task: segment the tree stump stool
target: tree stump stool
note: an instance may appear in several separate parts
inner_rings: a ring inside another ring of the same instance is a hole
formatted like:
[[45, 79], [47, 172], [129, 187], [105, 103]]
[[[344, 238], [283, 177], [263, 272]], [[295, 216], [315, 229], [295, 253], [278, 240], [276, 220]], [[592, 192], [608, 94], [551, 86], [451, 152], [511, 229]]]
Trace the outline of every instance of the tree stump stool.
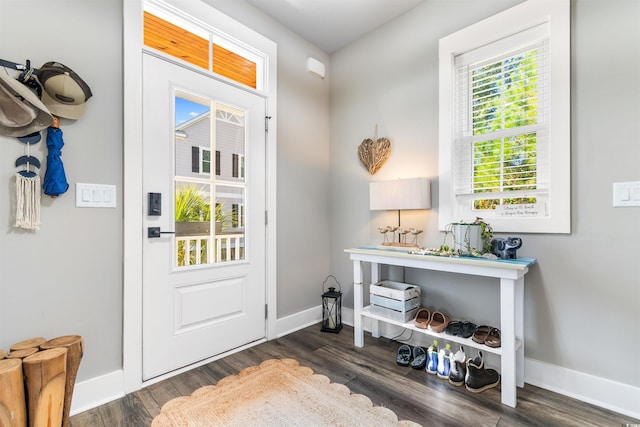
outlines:
[[0, 426], [7, 427], [27, 427], [27, 418], [23, 376], [22, 359], [5, 359], [0, 361]]
[[8, 359], [23, 359], [29, 356], [38, 352], [38, 348], [27, 348], [18, 350], [14, 351], [11, 351], [7, 356]]
[[45, 343], [47, 339], [40, 337], [36, 337], [38, 338], [33, 338], [19, 342], [14, 344], [10, 347], [10, 351], [14, 351], [26, 349], [31, 348], [39, 348], [41, 344]]
[[62, 347], [40, 351], [22, 360], [26, 387], [29, 427], [56, 427], [62, 424], [66, 377], [66, 369], [67, 349]]
[[5, 359], [8, 354], [7, 351], [3, 350], [0, 350], [0, 360]]
[[42, 350], [62, 347], [67, 349], [66, 370], [66, 379], [63, 414], [62, 427], [68, 427], [69, 423], [69, 417], [73, 392], [78, 369], [84, 352], [84, 345], [83, 338], [78, 335], [70, 335], [56, 338], [50, 340], [40, 346]]

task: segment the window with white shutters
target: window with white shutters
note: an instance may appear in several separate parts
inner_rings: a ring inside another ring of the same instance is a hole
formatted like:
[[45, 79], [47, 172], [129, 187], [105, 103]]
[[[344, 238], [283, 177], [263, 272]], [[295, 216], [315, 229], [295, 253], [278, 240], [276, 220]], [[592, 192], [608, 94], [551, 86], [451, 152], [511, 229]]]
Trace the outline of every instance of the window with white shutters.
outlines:
[[[483, 218], [497, 231], [514, 232], [570, 232], [569, 171], [569, 24], [568, 3], [560, 1], [556, 4], [526, 2], [487, 20], [449, 36], [440, 42], [440, 150], [440, 193], [441, 211], [440, 226], [444, 229], [448, 223]], [[551, 20], [549, 11], [542, 11], [547, 5], [558, 15], [565, 15], [565, 19]]]

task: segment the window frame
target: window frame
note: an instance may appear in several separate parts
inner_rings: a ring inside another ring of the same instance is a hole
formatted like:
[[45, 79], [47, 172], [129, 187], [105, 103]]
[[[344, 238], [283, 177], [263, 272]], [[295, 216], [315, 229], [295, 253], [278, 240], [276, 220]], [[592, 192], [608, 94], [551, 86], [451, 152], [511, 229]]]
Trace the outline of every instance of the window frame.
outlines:
[[444, 231], [449, 224], [474, 218], [459, 218], [459, 206], [465, 201], [455, 200], [453, 177], [455, 125], [455, 60], [456, 56], [493, 43], [542, 24], [547, 24], [549, 33], [549, 58], [552, 70], [550, 78], [549, 129], [549, 156], [550, 160], [548, 215], [543, 217], [509, 218], [487, 215], [488, 211], [476, 211], [498, 232], [567, 233], [571, 232], [570, 208], [570, 0], [547, 1], [529, 0], [441, 39], [439, 45], [439, 188], [439, 228]]

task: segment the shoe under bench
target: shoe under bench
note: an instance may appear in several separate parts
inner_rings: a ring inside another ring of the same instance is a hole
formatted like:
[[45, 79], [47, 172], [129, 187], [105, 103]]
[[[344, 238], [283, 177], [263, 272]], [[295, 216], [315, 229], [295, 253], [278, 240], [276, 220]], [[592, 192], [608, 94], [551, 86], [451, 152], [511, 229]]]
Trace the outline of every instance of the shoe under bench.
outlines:
[[[523, 319], [524, 297], [524, 277], [536, 260], [528, 258], [520, 258], [512, 260], [491, 260], [473, 257], [445, 257], [430, 255], [422, 255], [366, 247], [345, 249], [353, 263], [354, 287], [354, 346], [364, 347], [363, 317], [371, 319], [372, 337], [379, 338], [379, 321], [384, 322], [460, 344], [467, 348], [476, 348], [485, 352], [499, 355], [501, 366], [501, 403], [516, 408], [517, 394], [517, 387], [524, 387], [524, 336]], [[472, 339], [460, 337], [418, 328], [411, 322], [406, 323], [373, 314], [363, 303], [364, 299], [363, 267], [366, 262], [371, 266], [371, 283], [378, 283], [380, 279], [380, 265], [387, 265], [496, 278], [500, 288], [500, 314], [501, 348], [493, 348], [476, 343]]]

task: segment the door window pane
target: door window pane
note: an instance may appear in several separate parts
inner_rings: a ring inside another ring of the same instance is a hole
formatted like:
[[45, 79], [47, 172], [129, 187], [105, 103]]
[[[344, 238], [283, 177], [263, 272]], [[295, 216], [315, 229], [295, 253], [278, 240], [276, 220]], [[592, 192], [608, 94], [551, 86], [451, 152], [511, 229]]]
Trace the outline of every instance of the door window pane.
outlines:
[[[245, 156], [245, 111], [218, 103], [214, 100], [181, 90], [175, 90], [175, 137], [174, 141], [175, 153], [175, 258], [177, 267], [184, 267], [241, 260], [245, 258], [245, 219], [246, 209], [244, 172]], [[215, 160], [215, 173], [211, 173], [211, 161]], [[231, 159], [233, 164], [225, 164], [221, 159]], [[211, 117], [211, 111], [215, 111], [214, 118]]]

